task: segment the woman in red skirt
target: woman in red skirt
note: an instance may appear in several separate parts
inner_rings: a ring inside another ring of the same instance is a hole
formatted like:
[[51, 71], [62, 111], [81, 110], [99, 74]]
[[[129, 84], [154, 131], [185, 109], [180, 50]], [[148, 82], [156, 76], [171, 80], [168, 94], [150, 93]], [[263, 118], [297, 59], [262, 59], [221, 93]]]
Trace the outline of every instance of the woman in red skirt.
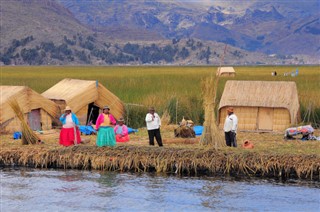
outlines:
[[80, 133], [78, 126], [79, 125], [79, 121], [75, 114], [71, 112], [71, 109], [68, 105], [65, 109], [65, 112], [62, 116], [61, 114], [60, 121], [61, 121], [63, 125], [61, 130], [60, 133], [60, 138], [59, 143], [64, 146], [68, 146], [75, 145], [79, 144], [81, 142]]

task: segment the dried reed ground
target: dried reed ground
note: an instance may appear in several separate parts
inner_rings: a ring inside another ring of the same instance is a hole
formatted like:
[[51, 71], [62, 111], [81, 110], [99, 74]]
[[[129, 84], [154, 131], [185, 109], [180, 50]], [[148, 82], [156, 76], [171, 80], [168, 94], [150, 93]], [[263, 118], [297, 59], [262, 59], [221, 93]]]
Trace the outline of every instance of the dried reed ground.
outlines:
[[[226, 147], [220, 149], [229, 152], [240, 152], [247, 151], [261, 153], [293, 154], [312, 154], [320, 156], [320, 141], [303, 141], [299, 140], [300, 136], [296, 136], [299, 139], [286, 141], [283, 138], [283, 134], [279, 133], [266, 133], [244, 132], [238, 132], [237, 138], [238, 142], [238, 148], [230, 148]], [[66, 148], [59, 145], [59, 134], [60, 130], [50, 130], [46, 131], [42, 134], [37, 134], [45, 143], [40, 145], [22, 146], [20, 140], [14, 140], [11, 135], [1, 135], [1, 149], [11, 148], [13, 147], [16, 149], [20, 148], [25, 149], [31, 148], [32, 149], [57, 149]], [[173, 125], [162, 127], [161, 135], [162, 134], [163, 141], [166, 147], [172, 148], [201, 149], [206, 149], [207, 147], [198, 145], [200, 137], [194, 138], [175, 138], [173, 131], [177, 126]], [[130, 134], [130, 141], [126, 143], [117, 143], [117, 146], [128, 146], [149, 147], [147, 131], [145, 128], [141, 128], [136, 134]], [[90, 140], [90, 142], [86, 144], [81, 144], [81, 146], [95, 146], [95, 142], [96, 136], [94, 135], [87, 136], [82, 134], [81, 139]], [[246, 140], [251, 140], [254, 144], [254, 149], [248, 150], [241, 148], [241, 144]], [[320, 130], [316, 130], [314, 134], [320, 137]]]
[[[240, 148], [232, 148], [224, 147], [216, 151], [212, 148], [199, 145], [199, 138], [191, 139], [174, 138], [173, 129], [176, 127], [171, 125], [163, 128], [162, 132], [164, 148], [159, 148], [156, 144], [153, 148], [148, 146], [148, 138], [146, 129], [139, 129], [139, 133], [131, 134], [131, 141], [127, 143], [118, 143], [116, 147], [112, 148], [108, 147], [99, 148], [95, 146], [96, 135], [86, 136], [81, 137], [92, 141], [87, 144], [82, 144], [75, 147], [63, 147], [58, 144], [59, 134], [59, 130], [51, 130], [39, 135], [45, 143], [34, 145], [21, 145], [20, 140], [13, 140], [11, 135], [1, 135], [0, 165], [17, 165], [41, 168], [63, 168], [92, 169], [118, 171], [128, 171], [145, 172], [152, 171], [168, 173], [176, 173], [184, 175], [194, 175], [198, 174], [219, 175], [230, 174], [230, 175], [276, 177], [288, 177], [320, 181], [320, 141], [302, 141], [298, 140], [290, 141], [283, 141], [283, 134], [265, 133], [257, 133], [239, 132], [238, 137], [238, 146], [245, 140], [251, 140], [254, 144], [255, 148], [250, 150]], [[317, 130], [314, 135], [320, 135], [320, 130]]]

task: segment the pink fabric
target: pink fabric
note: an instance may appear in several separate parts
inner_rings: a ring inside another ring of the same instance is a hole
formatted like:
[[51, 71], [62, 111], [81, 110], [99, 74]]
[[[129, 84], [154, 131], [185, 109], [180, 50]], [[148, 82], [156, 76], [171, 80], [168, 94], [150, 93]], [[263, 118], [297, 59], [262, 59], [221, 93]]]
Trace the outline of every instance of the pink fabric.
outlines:
[[116, 125], [114, 129], [115, 134], [117, 130], [120, 127], [122, 127], [122, 134], [120, 135], [121, 134], [116, 134], [116, 142], [126, 142], [130, 140], [128, 133], [128, 129], [126, 125], [121, 125], [123, 126], [117, 125]]
[[[128, 129], [126, 125], [122, 125], [122, 135], [124, 136], [128, 135]], [[114, 129], [115, 134], [117, 130], [120, 126], [120, 125], [116, 125]]]
[[[97, 119], [96, 124], [96, 130], [98, 130], [100, 126], [104, 121], [104, 118], [103, 114], [100, 114]], [[114, 126], [116, 123], [116, 121], [112, 114], [109, 114], [110, 121]]]
[[116, 137], [116, 142], [128, 142], [130, 140], [129, 135], [123, 136], [122, 136], [119, 134], [117, 134]]

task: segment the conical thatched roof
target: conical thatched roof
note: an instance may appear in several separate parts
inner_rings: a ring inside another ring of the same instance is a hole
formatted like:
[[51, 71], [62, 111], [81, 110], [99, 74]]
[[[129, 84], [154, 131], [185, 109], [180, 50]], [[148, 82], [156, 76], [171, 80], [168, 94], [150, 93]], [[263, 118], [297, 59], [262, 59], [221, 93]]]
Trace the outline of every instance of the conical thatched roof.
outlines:
[[263, 107], [278, 108], [285, 108], [289, 111], [292, 123], [297, 119], [297, 115], [299, 112], [299, 102], [297, 88], [295, 82], [281, 81], [237, 81], [231, 80], [227, 81], [221, 98], [219, 106], [219, 111], [222, 107], [233, 106]]
[[34, 109], [38, 109], [40, 108], [47, 112], [47, 113], [53, 117], [57, 116], [59, 112], [58, 107], [55, 103], [45, 98], [41, 95], [34, 91], [28, 87], [24, 86], [0, 86], [1, 95], [0, 102], [0, 124], [1, 124], [15, 117], [15, 114], [8, 103], [11, 98], [15, 98], [19, 104], [20, 107], [23, 113], [27, 113]]
[[106, 105], [110, 107], [112, 114], [117, 118], [121, 117], [124, 112], [124, 108], [123, 104], [120, 99], [102, 85], [96, 81], [72, 79], [67, 78], [62, 80], [42, 94], [45, 97], [51, 100], [61, 100], [65, 101], [66, 105], [70, 106], [75, 113], [85, 106], [93, 102], [101, 108]]

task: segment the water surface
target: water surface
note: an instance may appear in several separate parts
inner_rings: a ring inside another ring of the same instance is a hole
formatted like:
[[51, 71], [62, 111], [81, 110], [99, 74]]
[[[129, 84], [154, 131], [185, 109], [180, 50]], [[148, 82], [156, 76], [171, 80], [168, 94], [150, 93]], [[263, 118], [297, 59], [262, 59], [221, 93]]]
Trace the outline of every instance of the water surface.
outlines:
[[68, 170], [49, 170], [27, 169], [1, 169], [1, 211], [128, 211], [243, 211], [320, 211], [320, 187], [319, 182], [305, 182], [293, 181], [284, 183], [271, 180], [254, 179], [250, 180], [236, 180], [232, 178], [188, 177], [167, 176], [151, 174], [138, 174], [126, 173]]

